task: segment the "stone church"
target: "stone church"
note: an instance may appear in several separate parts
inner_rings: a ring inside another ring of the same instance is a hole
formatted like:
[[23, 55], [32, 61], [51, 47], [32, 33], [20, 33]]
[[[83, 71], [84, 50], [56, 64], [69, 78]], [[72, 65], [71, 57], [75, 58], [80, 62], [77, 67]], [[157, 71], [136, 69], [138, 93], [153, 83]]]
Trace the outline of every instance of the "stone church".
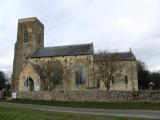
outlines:
[[[15, 49], [13, 67], [12, 84], [12, 88], [13, 92], [26, 91], [43, 91], [42, 87], [43, 83], [43, 79], [35, 66], [39, 64], [43, 61], [44, 63], [48, 61], [53, 61], [57, 60], [61, 62], [63, 67], [69, 66], [69, 69], [65, 69], [66, 75], [70, 77], [68, 79], [64, 74], [60, 84], [57, 84], [54, 90], [61, 91], [80, 91], [84, 90], [85, 91], [94, 89], [101, 90], [106, 90], [104, 82], [96, 77], [97, 72], [96, 71], [96, 63], [99, 62], [98, 55], [94, 53], [93, 43], [73, 45], [58, 46], [48, 47], [44, 47], [44, 25], [35, 17], [30, 18], [18, 19], [17, 41], [15, 44]], [[115, 56], [112, 62], [120, 63], [124, 63], [123, 69], [123, 73], [120, 78], [115, 78], [119, 82], [115, 82], [114, 79], [110, 82], [110, 90], [116, 90], [129, 91], [138, 90], [138, 81], [137, 74], [136, 59], [134, 55], [131, 50], [130, 51], [121, 53], [110, 53]], [[103, 58], [101, 62], [105, 61]], [[109, 59], [106, 56], [105, 58]]]

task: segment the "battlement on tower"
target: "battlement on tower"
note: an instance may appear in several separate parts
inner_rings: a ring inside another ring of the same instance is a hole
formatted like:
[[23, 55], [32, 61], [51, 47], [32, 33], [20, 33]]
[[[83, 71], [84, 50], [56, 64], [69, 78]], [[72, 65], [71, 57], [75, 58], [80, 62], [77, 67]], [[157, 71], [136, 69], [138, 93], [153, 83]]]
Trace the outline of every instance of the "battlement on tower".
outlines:
[[40, 25], [44, 27], [43, 23], [39, 21], [36, 17], [31, 17], [29, 18], [24, 18], [18, 19], [18, 23], [24, 23], [29, 22], [33, 22], [37, 21]]

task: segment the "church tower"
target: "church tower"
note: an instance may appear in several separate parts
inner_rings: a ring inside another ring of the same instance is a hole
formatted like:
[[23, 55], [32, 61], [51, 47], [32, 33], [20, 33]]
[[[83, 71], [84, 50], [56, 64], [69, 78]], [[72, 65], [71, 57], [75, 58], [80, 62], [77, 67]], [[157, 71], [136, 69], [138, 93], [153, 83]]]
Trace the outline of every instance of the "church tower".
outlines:
[[14, 92], [18, 92], [18, 90], [19, 76], [23, 68], [23, 66], [27, 61], [27, 60], [30, 56], [32, 53], [41, 48], [44, 48], [44, 27], [42, 23], [35, 17], [31, 17], [33, 18], [29, 18], [19, 19], [18, 22], [17, 39], [17, 40], [15, 44], [14, 57], [13, 67], [12, 82], [12, 91]]

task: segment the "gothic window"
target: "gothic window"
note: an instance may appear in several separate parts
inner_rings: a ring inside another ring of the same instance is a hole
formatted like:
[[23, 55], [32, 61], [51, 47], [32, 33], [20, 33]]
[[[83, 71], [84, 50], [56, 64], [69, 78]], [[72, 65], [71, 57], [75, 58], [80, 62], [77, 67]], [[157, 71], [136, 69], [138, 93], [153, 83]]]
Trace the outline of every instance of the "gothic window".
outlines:
[[100, 80], [97, 80], [97, 87], [100, 88]]
[[33, 78], [28, 77], [24, 82], [24, 87], [28, 88], [28, 91], [34, 91], [34, 83], [32, 79]]
[[27, 30], [24, 34], [24, 42], [28, 42], [28, 33]]
[[129, 76], [125, 75], [125, 84], [128, 84], [128, 77]]
[[79, 85], [84, 84], [86, 83], [86, 74], [85, 67], [83, 65], [79, 65], [78, 67], [77, 65], [76, 74], [76, 84], [81, 84]]

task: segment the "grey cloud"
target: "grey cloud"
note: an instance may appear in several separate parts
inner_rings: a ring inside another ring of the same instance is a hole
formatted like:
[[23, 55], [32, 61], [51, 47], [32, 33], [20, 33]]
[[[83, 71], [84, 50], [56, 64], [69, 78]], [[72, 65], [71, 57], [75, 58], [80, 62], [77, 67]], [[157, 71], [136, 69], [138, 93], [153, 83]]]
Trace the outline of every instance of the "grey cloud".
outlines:
[[[128, 51], [131, 46], [138, 59], [140, 59], [148, 64], [149, 69], [154, 70], [159, 70], [160, 66], [159, 61], [160, 57], [159, 52], [160, 54], [159, 46], [160, 42], [160, 21], [159, 23], [160, 17], [159, 13], [160, 9], [159, 7], [160, 3], [159, 0], [44, 0], [35, 0], [37, 1], [29, 0], [19, 0], [15, 1], [9, 0], [2, 0], [0, 3], [0, 34], [0, 69], [12, 69], [13, 53], [14, 48], [14, 44], [16, 40], [17, 35], [17, 22], [18, 18], [21, 18], [35, 16], [41, 20], [45, 26], [45, 45], [50, 46], [68, 44], [74, 44], [81, 43], [94, 42], [95, 50], [102, 49], [110, 49], [118, 51]], [[9, 58], [8, 62], [4, 61]], [[10, 53], [5, 55], [5, 52]], [[2, 64], [5, 63], [6, 65]]]

